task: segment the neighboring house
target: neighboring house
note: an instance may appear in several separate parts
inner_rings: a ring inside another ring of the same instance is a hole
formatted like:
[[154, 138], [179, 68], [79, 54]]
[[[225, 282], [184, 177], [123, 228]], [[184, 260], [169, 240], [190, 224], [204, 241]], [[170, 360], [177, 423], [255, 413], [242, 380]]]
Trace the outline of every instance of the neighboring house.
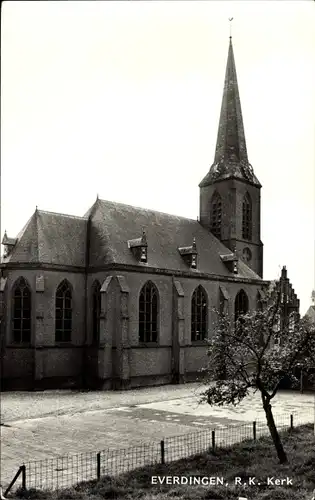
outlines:
[[305, 315], [307, 317], [313, 322], [315, 323], [315, 290], [313, 290], [311, 297], [313, 304], [310, 306]]
[[207, 348], [205, 340], [211, 333], [215, 315], [213, 307], [236, 316], [258, 306], [261, 290], [269, 283], [263, 280], [263, 246], [260, 235], [260, 184], [248, 160], [232, 43], [230, 38], [222, 104], [214, 163], [200, 184], [200, 212], [198, 221], [146, 209], [98, 199], [83, 217], [78, 217], [36, 210], [17, 237], [11, 239], [5, 234], [3, 240], [5, 252], [1, 268], [0, 290], [2, 339], [1, 370], [3, 388], [38, 388], [65, 387], [71, 385], [104, 388], [124, 388], [194, 380], [199, 370], [205, 365]]

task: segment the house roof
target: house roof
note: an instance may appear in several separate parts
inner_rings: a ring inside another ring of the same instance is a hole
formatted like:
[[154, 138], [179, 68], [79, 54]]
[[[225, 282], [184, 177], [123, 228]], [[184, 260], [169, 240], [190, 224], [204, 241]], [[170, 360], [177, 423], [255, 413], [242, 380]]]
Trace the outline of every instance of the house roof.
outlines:
[[[106, 264], [116, 263], [151, 267], [161, 269], [185, 271], [189, 269], [178, 249], [190, 245], [195, 238], [198, 257], [197, 272], [227, 276], [238, 276], [230, 272], [222, 261], [220, 255], [232, 253], [219, 240], [195, 220], [142, 208], [109, 201], [97, 200], [90, 211], [91, 217], [90, 248], [89, 262], [91, 266], [96, 267]], [[128, 241], [141, 236], [144, 229], [147, 241], [147, 263], [139, 263], [128, 246]], [[262, 280], [259, 276], [248, 267], [244, 262], [240, 260], [238, 277]]]

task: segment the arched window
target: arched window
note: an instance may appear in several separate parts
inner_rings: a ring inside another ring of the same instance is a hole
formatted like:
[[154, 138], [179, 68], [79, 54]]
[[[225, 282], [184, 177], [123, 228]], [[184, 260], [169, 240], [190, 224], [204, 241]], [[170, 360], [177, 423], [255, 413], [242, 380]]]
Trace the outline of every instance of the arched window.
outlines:
[[221, 237], [221, 233], [222, 211], [222, 203], [220, 195], [216, 192], [213, 196], [211, 202], [210, 223], [210, 230], [219, 240]]
[[31, 291], [29, 285], [23, 277], [20, 277], [13, 286], [12, 295], [13, 314], [12, 317], [13, 322], [12, 325], [13, 343], [30, 343], [31, 339]]
[[195, 290], [192, 296], [191, 307], [191, 340], [193, 341], [204, 340], [207, 336], [207, 297], [205, 292], [202, 286], [198, 286]]
[[251, 240], [252, 238], [252, 204], [250, 196], [247, 192], [243, 199], [242, 214], [242, 235], [245, 240]]
[[154, 284], [149, 280], [143, 287], [140, 292], [139, 301], [139, 341], [147, 343], [152, 342], [156, 343], [158, 338], [158, 292]]
[[248, 298], [246, 293], [241, 289], [236, 296], [235, 301], [235, 323], [239, 317], [240, 316], [246, 314], [248, 311]]
[[71, 342], [72, 326], [72, 289], [70, 284], [67, 280], [63, 280], [58, 287], [56, 292], [55, 309], [55, 342]]
[[95, 281], [93, 285], [92, 294], [92, 323], [93, 341], [94, 343], [98, 343], [100, 338], [100, 324], [101, 302], [101, 286], [99, 282]]

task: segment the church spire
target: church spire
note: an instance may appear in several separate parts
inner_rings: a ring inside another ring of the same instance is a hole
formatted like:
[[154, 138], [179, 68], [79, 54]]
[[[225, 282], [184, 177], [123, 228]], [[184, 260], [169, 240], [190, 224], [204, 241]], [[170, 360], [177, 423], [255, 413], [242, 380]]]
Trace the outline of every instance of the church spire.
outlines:
[[258, 180], [255, 176], [248, 159], [241, 107], [232, 41], [232, 36], [229, 36], [229, 42], [228, 57], [227, 61], [221, 110], [218, 131], [214, 162], [206, 176], [201, 183], [200, 187], [205, 186], [217, 181], [229, 178], [236, 178], [246, 180], [256, 185], [260, 185]]

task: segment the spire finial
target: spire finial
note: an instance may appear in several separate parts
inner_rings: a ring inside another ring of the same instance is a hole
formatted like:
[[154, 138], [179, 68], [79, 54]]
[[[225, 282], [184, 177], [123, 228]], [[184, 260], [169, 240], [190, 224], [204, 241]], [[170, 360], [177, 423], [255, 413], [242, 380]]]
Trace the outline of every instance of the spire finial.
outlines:
[[230, 36], [229, 37], [231, 41], [232, 35], [232, 25], [233, 17], [231, 17], [230, 19], [229, 17], [230, 27]]

